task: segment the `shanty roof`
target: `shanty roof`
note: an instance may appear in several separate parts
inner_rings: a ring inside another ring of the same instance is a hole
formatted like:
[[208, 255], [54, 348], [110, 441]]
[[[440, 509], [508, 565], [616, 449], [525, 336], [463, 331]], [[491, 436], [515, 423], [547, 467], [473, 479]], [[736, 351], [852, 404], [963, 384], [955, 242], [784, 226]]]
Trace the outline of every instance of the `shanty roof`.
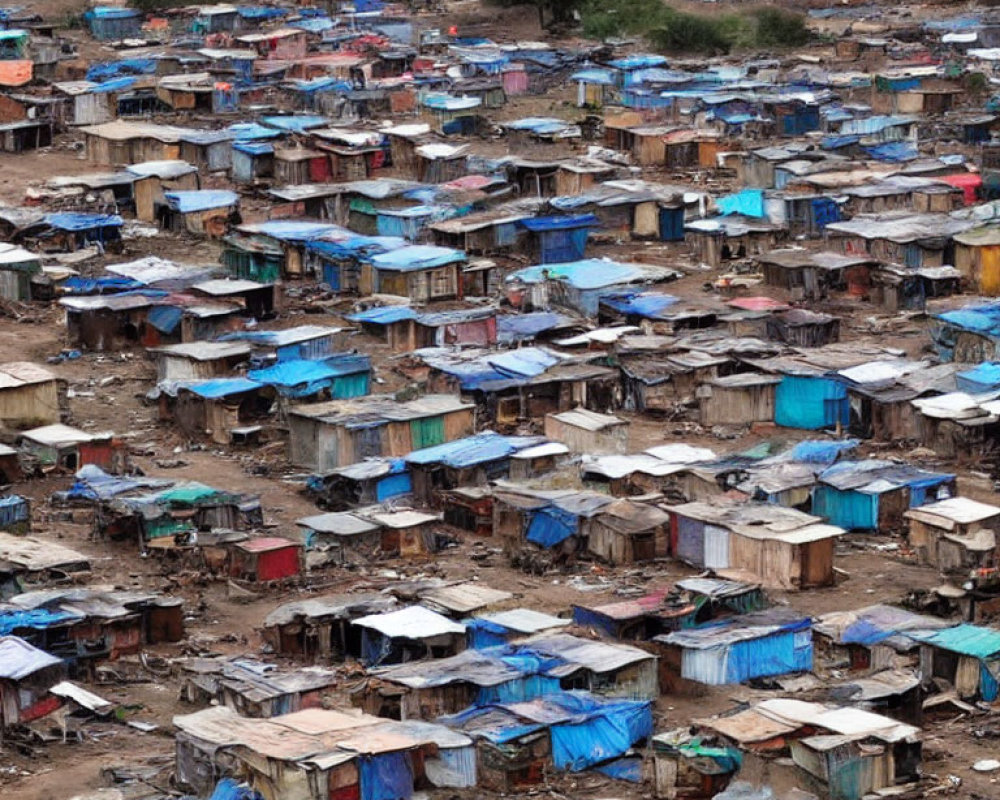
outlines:
[[1000, 630], [969, 624], [963, 624], [933, 632], [913, 632], [913, 637], [924, 643], [962, 655], [980, 659], [990, 659], [996, 657], [1000, 650]]
[[57, 423], [24, 431], [20, 434], [20, 438], [29, 440], [33, 442], [47, 446], [60, 447], [89, 442], [100, 439], [107, 439], [113, 436], [111, 432], [99, 433], [89, 433], [73, 427]]
[[436, 587], [420, 593], [420, 602], [433, 610], [456, 615], [466, 615], [513, 598], [513, 593], [495, 589], [472, 581], [445, 586]]
[[288, 410], [291, 415], [317, 419], [329, 424], [364, 427], [377, 420], [394, 421], [404, 421], [440, 415], [473, 408], [474, 404], [464, 402], [455, 395], [426, 395], [410, 401], [398, 402], [393, 395], [370, 395], [366, 397], [328, 401], [323, 403], [295, 406]]
[[688, 649], [701, 650], [727, 646], [739, 642], [767, 637], [777, 633], [810, 630], [811, 620], [809, 616], [781, 606], [743, 615], [719, 622], [714, 621], [696, 628], [685, 629], [654, 637], [655, 641]]
[[951, 530], [960, 525], [970, 525], [1000, 516], [1000, 507], [994, 505], [983, 503], [964, 497], [953, 497], [934, 503], [910, 509], [903, 514], [905, 518], [915, 520], [941, 528]]
[[0, 678], [17, 681], [43, 669], [61, 664], [60, 659], [31, 645], [19, 637], [11, 636], [2, 636], [0, 640]]
[[548, 416], [562, 424], [594, 432], [622, 425], [628, 425], [627, 421], [612, 415], [591, 411], [582, 407], [568, 411], [550, 414]]
[[207, 361], [219, 359], [249, 357], [252, 351], [249, 345], [236, 342], [217, 342], [195, 341], [152, 348], [149, 348], [149, 352], [177, 358], [185, 358], [194, 361]]
[[396, 611], [366, 616], [353, 620], [354, 625], [372, 629], [389, 638], [426, 639], [452, 634], [464, 634], [466, 629], [465, 625], [453, 621], [442, 615], [421, 606], [412, 606]]
[[330, 512], [322, 514], [309, 516], [296, 520], [297, 525], [319, 533], [346, 536], [358, 535], [378, 530], [379, 526], [375, 523], [348, 512]]
[[319, 619], [323, 618], [342, 619], [350, 619], [368, 614], [379, 613], [393, 609], [397, 604], [396, 597], [379, 593], [321, 596], [283, 604], [272, 611], [264, 619], [264, 627], [272, 627], [287, 624], [299, 619]]
[[525, 609], [521, 608], [479, 615], [475, 618], [501, 627], [514, 632], [527, 635], [550, 629], [569, 625], [572, 621], [568, 619], [564, 619], [531, 609]]

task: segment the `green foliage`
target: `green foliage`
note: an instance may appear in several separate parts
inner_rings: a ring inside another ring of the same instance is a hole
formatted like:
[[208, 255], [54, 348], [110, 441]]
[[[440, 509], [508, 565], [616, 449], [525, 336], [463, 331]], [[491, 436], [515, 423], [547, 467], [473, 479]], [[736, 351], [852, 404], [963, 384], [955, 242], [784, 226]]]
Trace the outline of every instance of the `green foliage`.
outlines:
[[768, 7], [730, 14], [703, 15], [677, 11], [658, 0], [584, 0], [580, 9], [584, 35], [599, 39], [625, 35], [645, 35], [656, 49], [668, 52], [682, 52], [720, 54], [743, 50], [800, 46], [810, 39], [803, 15], [781, 9]]

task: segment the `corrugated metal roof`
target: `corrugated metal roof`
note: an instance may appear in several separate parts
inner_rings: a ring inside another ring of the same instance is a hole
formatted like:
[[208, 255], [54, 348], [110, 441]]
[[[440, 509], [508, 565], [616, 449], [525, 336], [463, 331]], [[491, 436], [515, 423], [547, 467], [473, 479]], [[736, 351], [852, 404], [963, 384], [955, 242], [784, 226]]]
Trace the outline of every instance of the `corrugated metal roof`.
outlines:
[[980, 659], [989, 659], [1000, 653], [1000, 630], [969, 624], [962, 624], [954, 627], [928, 633], [922, 632], [913, 632], [913, 637], [924, 643], [938, 647], [945, 650]]
[[495, 624], [512, 631], [523, 634], [533, 634], [546, 630], [571, 624], [571, 620], [557, 617], [531, 609], [522, 608], [478, 615], [477, 618]]
[[34, 647], [22, 639], [14, 636], [0, 637], [0, 678], [17, 681], [43, 669], [61, 664], [60, 659]]

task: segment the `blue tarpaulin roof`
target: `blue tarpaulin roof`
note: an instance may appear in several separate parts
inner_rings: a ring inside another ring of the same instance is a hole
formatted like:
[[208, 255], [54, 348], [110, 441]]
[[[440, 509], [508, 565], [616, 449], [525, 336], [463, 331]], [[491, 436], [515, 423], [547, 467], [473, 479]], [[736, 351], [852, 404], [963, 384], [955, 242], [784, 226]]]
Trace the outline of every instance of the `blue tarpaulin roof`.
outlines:
[[132, 76], [127, 76], [110, 79], [102, 82], [90, 89], [92, 93], [107, 93], [124, 90], [133, 86], [136, 82], [136, 77]]
[[438, 267], [463, 261], [467, 258], [464, 252], [450, 248], [427, 245], [415, 245], [400, 248], [371, 257], [371, 264], [379, 269], [398, 271], [414, 271]]
[[321, 33], [325, 31], [333, 29], [335, 26], [333, 21], [328, 17], [320, 17], [294, 20], [287, 23], [289, 27], [298, 29], [314, 33]]
[[186, 386], [188, 390], [199, 396], [210, 399], [225, 397], [234, 394], [252, 391], [260, 388], [263, 384], [247, 378], [220, 378], [191, 384]]
[[425, 464], [440, 463], [453, 468], [462, 468], [506, 458], [522, 449], [536, 445], [544, 441], [543, 437], [527, 436], [505, 436], [490, 431], [486, 431], [469, 437], [414, 451], [404, 457], [407, 462], [417, 464]]
[[326, 117], [318, 115], [289, 115], [287, 116], [268, 116], [261, 119], [263, 124], [280, 130], [301, 133], [312, 128], [326, 127], [330, 123]]
[[141, 281], [117, 276], [108, 276], [93, 278], [88, 278], [81, 276], [72, 276], [60, 284], [61, 293], [73, 295], [86, 295], [112, 293], [117, 293], [140, 288], [144, 285]]
[[993, 303], [980, 306], [971, 306], [938, 314], [937, 318], [960, 328], [993, 337], [1000, 337], [1000, 303]]
[[237, 151], [254, 156], [274, 154], [274, 145], [268, 142], [246, 141], [238, 141], [233, 143], [232, 148]]
[[226, 190], [189, 190], [183, 191], [164, 192], [164, 197], [171, 208], [181, 213], [189, 213], [237, 205], [239, 201], [239, 194]]
[[600, 288], [639, 279], [643, 274], [638, 267], [617, 262], [598, 259], [586, 259], [578, 261], [535, 266], [516, 271], [507, 277], [508, 281], [516, 280], [526, 283], [540, 283], [547, 278], [564, 280], [574, 288], [583, 290]]
[[131, 58], [110, 62], [99, 63], [90, 65], [86, 74], [87, 80], [96, 81], [123, 75], [134, 75], [155, 74], [157, 65], [157, 59], [149, 58]]
[[721, 214], [726, 215], [734, 214], [757, 218], [762, 218], [766, 216], [764, 205], [764, 194], [762, 189], [745, 189], [737, 193], [717, 198], [715, 202]]
[[988, 391], [1000, 386], [1000, 363], [992, 362], [984, 362], [969, 370], [961, 372], [956, 375], [957, 388], [961, 391], [978, 392]]
[[351, 235], [350, 231], [339, 226], [328, 223], [299, 220], [269, 220], [245, 227], [251, 233], [270, 237], [280, 241], [301, 242], [317, 239], [322, 236], [336, 234]]
[[157, 330], [165, 334], [169, 334], [175, 331], [180, 323], [184, 312], [182, 307], [170, 305], [160, 305], [150, 309], [147, 314], [147, 322]]
[[553, 312], [533, 312], [524, 314], [512, 315], [501, 315], [497, 317], [497, 330], [498, 340], [503, 342], [516, 341], [533, 338], [538, 334], [548, 330], [567, 325], [573, 322], [569, 317]]
[[410, 306], [389, 306], [374, 308], [348, 316], [347, 319], [351, 321], [374, 324], [386, 325], [405, 320], [415, 319], [418, 315]]
[[234, 123], [227, 128], [234, 136], [237, 141], [242, 141], [262, 139], [272, 139], [279, 138], [285, 134], [273, 127], [269, 127], [253, 122], [245, 123]]
[[337, 376], [338, 372], [321, 361], [298, 359], [278, 363], [268, 368], [248, 371], [248, 376], [251, 380], [264, 384], [290, 388], [308, 384], [327, 381]]
[[559, 357], [548, 351], [535, 347], [520, 348], [488, 356], [489, 363], [501, 372], [523, 377], [534, 377], [540, 375], [560, 361]]
[[861, 443], [856, 439], [830, 441], [824, 440], [806, 440], [795, 445], [789, 452], [789, 459], [796, 462], [812, 464], [833, 464], [843, 452], [854, 449]]
[[520, 225], [533, 232], [554, 231], [593, 226], [598, 224], [598, 218], [592, 214], [581, 214], [583, 215], [539, 217], [528, 218], [520, 221]]
[[95, 465], [87, 465], [80, 469], [75, 476], [76, 480], [66, 494], [72, 498], [97, 499], [109, 499], [117, 495], [145, 487], [158, 486], [170, 486], [174, 482], [164, 479], [155, 479], [136, 477], [123, 477], [110, 475]]
[[981, 659], [988, 659], [1000, 653], [1000, 630], [969, 624], [960, 624], [958, 626], [928, 633], [916, 632], [912, 634], [914, 639], [963, 655]]
[[570, 76], [570, 80], [601, 85], [613, 85], [615, 82], [615, 76], [612, 71], [598, 68], [588, 68], [578, 71]]
[[916, 159], [920, 155], [914, 142], [904, 141], [899, 142], [890, 142], [872, 146], [864, 146], [864, 150], [872, 159], [883, 162], [898, 163]]
[[661, 317], [663, 311], [678, 302], [678, 298], [672, 295], [652, 292], [638, 292], [625, 291], [605, 294], [601, 298], [601, 303], [622, 314], [638, 316], [649, 319], [657, 319]]
[[46, 214], [44, 218], [45, 223], [54, 228], [67, 231], [80, 231], [108, 227], [120, 227], [124, 224], [122, 218], [117, 215], [77, 212], [59, 212]]
[[283, 17], [289, 13], [288, 9], [281, 8], [270, 6], [238, 6], [237, 9], [239, 16], [245, 19], [258, 21]]
[[466, 110], [477, 108], [482, 104], [482, 100], [478, 97], [473, 97], [465, 96], [457, 97], [441, 93], [430, 93], [425, 95], [421, 99], [421, 104], [425, 107], [437, 110], [453, 111]]

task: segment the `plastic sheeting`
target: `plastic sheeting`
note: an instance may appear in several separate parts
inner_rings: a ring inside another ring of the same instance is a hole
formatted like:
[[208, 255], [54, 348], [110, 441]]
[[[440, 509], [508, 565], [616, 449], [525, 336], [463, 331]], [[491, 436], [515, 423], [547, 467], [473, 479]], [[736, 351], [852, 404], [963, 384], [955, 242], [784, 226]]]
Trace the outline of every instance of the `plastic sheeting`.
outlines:
[[762, 189], [746, 189], [735, 194], [720, 197], [716, 199], [716, 204], [721, 215], [735, 214], [755, 218], [763, 218], [767, 216], [764, 205], [764, 194]]
[[629, 701], [607, 702], [582, 692], [565, 692], [546, 699], [557, 704], [573, 715], [569, 721], [552, 725], [550, 729], [553, 761], [557, 769], [580, 771], [602, 762], [626, 754], [633, 744], [652, 735], [653, 727], [651, 704], [647, 701]]
[[638, 757], [628, 757], [618, 759], [596, 767], [597, 771], [613, 779], [626, 781], [634, 783], [641, 783], [642, 779], [642, 759]]
[[861, 443], [856, 438], [836, 441], [816, 440], [809, 440], [798, 443], [789, 451], [789, 460], [802, 463], [823, 465], [835, 463], [842, 453], [855, 449]]
[[527, 540], [544, 547], [554, 547], [577, 533], [577, 520], [575, 516], [555, 507], [545, 507], [534, 512], [528, 527], [526, 536]]
[[413, 768], [409, 754], [405, 752], [392, 752], [376, 755], [360, 754], [358, 761], [361, 795], [361, 800], [405, 800], [413, 795]]
[[776, 388], [775, 405], [775, 422], [778, 426], [814, 430], [834, 427], [839, 421], [845, 428], [849, 422], [849, 405], [846, 386], [836, 381], [818, 376], [805, 376], [785, 375]]
[[242, 784], [231, 778], [223, 778], [216, 786], [211, 796], [210, 800], [263, 800], [262, 796], [245, 784]]

